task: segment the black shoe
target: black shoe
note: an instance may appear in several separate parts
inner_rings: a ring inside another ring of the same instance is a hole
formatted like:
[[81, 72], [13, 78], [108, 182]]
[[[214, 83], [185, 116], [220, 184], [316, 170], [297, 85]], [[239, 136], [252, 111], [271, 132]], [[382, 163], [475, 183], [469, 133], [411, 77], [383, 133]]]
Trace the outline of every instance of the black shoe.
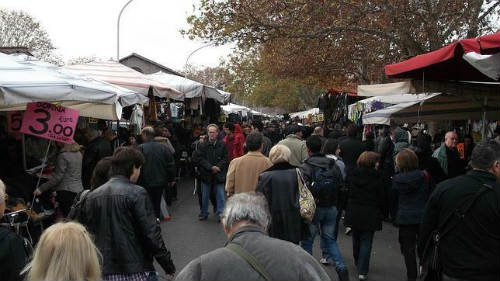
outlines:
[[349, 274], [347, 268], [348, 267], [344, 267], [339, 270], [337, 270], [337, 273], [340, 281], [349, 281]]
[[207, 220], [208, 216], [209, 215], [206, 215], [200, 214], [198, 217], [199, 220], [202, 221]]

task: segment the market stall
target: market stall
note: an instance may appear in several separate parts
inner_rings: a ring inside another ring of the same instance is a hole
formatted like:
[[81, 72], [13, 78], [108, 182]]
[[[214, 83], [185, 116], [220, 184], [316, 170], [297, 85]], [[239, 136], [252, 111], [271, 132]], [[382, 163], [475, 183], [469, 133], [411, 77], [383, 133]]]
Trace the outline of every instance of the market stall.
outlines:
[[164, 84], [171, 88], [183, 93], [185, 98], [200, 98], [204, 99], [209, 98], [213, 99], [223, 104], [227, 102], [229, 98], [230, 94], [217, 89], [211, 86], [205, 85], [196, 81], [191, 80], [187, 78], [176, 75], [160, 72], [155, 73], [146, 76], [153, 80]]
[[25, 110], [27, 102], [50, 102], [78, 110], [81, 116], [113, 120], [117, 120], [121, 117], [122, 107], [138, 103], [143, 104], [148, 102], [147, 98], [130, 90], [103, 82], [72, 74], [54, 65], [44, 63], [23, 55], [10, 55], [0, 54], [0, 111], [14, 111]]
[[[495, 113], [498, 108], [496, 101], [500, 93], [500, 83], [496, 82], [500, 80], [500, 32], [475, 38], [458, 40], [440, 49], [411, 58], [402, 62], [386, 65], [385, 72], [390, 78], [408, 78], [415, 79], [413, 83], [417, 92], [439, 92], [452, 95], [463, 100], [463, 104], [467, 105], [466, 110], [476, 118], [480, 115], [477, 111], [477, 107], [473, 109], [476, 104], [482, 109], [482, 116], [478, 119], [482, 119], [483, 137], [488, 135], [489, 124], [496, 124], [499, 116]], [[436, 115], [440, 111], [434, 111]]]
[[93, 62], [85, 64], [75, 65], [69, 65], [62, 67], [72, 73], [82, 75], [123, 87], [142, 94], [148, 97], [151, 89], [154, 96], [165, 98], [170, 98], [179, 100], [183, 100], [183, 93], [171, 88], [166, 85], [151, 79], [145, 75], [133, 69], [114, 61], [109, 61], [105, 62]]
[[[385, 66], [385, 72], [388, 77], [393, 78], [409, 78], [413, 79], [439, 81], [443, 80], [454, 81], [476, 81], [493, 82], [499, 80], [498, 64], [495, 68], [495, 61], [498, 61], [498, 56], [494, 54], [500, 53], [500, 32], [472, 39], [465, 39], [456, 41], [440, 49], [428, 53], [422, 54], [401, 62], [390, 64]], [[486, 71], [484, 65], [493, 65], [492, 68]]]

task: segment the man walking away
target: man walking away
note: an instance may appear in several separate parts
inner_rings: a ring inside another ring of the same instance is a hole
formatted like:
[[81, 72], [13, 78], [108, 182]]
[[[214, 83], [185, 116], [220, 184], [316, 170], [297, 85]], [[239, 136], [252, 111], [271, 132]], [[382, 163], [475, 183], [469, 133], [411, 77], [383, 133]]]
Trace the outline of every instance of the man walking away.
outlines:
[[86, 136], [88, 140], [88, 144], [86, 145], [82, 160], [82, 175], [81, 173], [83, 187], [86, 189], [90, 189], [91, 185], [90, 181], [92, 177], [93, 171], [98, 162], [103, 158], [112, 155], [113, 153], [110, 143], [105, 139], [103, 137], [99, 136], [99, 132], [95, 129], [89, 128], [86, 132]]
[[[440, 262], [443, 269], [443, 281], [476, 281], [499, 280], [500, 272], [499, 262], [500, 242], [499, 212], [500, 208], [499, 198], [500, 164], [500, 144], [493, 141], [477, 144], [472, 153], [471, 160], [473, 170], [464, 175], [453, 178], [440, 183], [432, 194], [426, 207], [420, 233], [418, 249], [421, 261], [426, 242], [430, 239], [433, 231], [439, 230], [442, 234], [439, 241]], [[444, 227], [451, 229], [445, 235], [441, 226], [451, 213], [452, 217]], [[468, 210], [461, 207], [468, 204], [473, 203]]]
[[302, 247], [312, 255], [312, 250], [314, 239], [317, 233], [320, 232], [323, 245], [327, 250], [329, 255], [335, 262], [336, 270], [341, 281], [349, 280], [349, 276], [347, 267], [343, 260], [336, 240], [334, 236], [336, 226], [336, 219], [338, 215], [336, 206], [338, 198], [339, 191], [343, 184], [342, 175], [340, 170], [333, 159], [328, 158], [321, 154], [322, 141], [319, 136], [313, 135], [307, 139], [306, 145], [310, 156], [304, 163], [301, 168], [304, 178], [314, 197], [316, 202], [316, 211], [312, 222], [309, 226], [310, 232], [310, 236], [301, 242]]
[[233, 159], [230, 163], [228, 170], [225, 189], [228, 197], [236, 193], [255, 191], [260, 173], [272, 166], [271, 161], [261, 153], [263, 146], [262, 142], [263, 138], [260, 133], [251, 133], [246, 139], [246, 146], [249, 152], [245, 155], [238, 158]]
[[143, 187], [135, 185], [141, 173], [141, 168], [145, 160], [142, 154], [134, 148], [122, 147], [117, 149], [113, 155], [110, 173], [111, 177], [109, 181], [89, 193], [83, 205], [80, 220], [94, 236], [95, 243], [102, 255], [102, 269], [105, 280], [139, 280], [143, 281], [150, 280], [158, 280], [153, 263], [153, 256], [167, 275], [174, 275], [175, 267], [163, 240], [159, 223], [155, 216], [152, 205], [147, 192]]
[[268, 137], [263, 134], [263, 131], [264, 127], [262, 121], [256, 120], [255, 119], [252, 123], [252, 132], [255, 133], [259, 133], [261, 134], [263, 138], [262, 143], [263, 143], [262, 154], [267, 157], [269, 157], [269, 154], [270, 150], [272, 147], [273, 146], [271, 141]]
[[227, 245], [199, 257], [190, 262], [179, 274], [176, 279], [177, 281], [216, 280], [220, 281], [239, 280], [253, 281], [262, 280], [281, 280], [296, 281], [300, 280], [321, 281], [327, 281], [331, 279], [316, 260], [297, 245], [289, 242], [269, 237], [266, 232], [270, 222], [270, 215], [265, 196], [251, 192], [237, 194], [229, 198], [222, 219], [224, 230], [228, 239]]
[[211, 124], [207, 126], [208, 139], [209, 140], [199, 144], [198, 151], [195, 152], [193, 158], [193, 162], [198, 166], [200, 175], [202, 195], [202, 210], [199, 216], [199, 220], [206, 220], [208, 217], [208, 203], [210, 195], [212, 189], [215, 188], [217, 200], [217, 208], [216, 215], [219, 217], [224, 209], [225, 195], [224, 184], [226, 180], [226, 175], [228, 163], [226, 158], [228, 157], [225, 144], [217, 139], [219, 133], [217, 125]]
[[303, 164], [302, 163], [308, 156], [306, 145], [304, 141], [302, 140], [303, 136], [302, 130], [300, 126], [295, 124], [289, 127], [289, 135], [283, 140], [282, 140], [277, 144], [281, 144], [287, 146], [290, 150], [292, 154], [289, 160], [289, 163], [294, 166], [299, 167]]
[[[350, 185], [349, 179], [353, 178], [350, 176], [357, 168], [357, 162], [359, 157], [365, 150], [364, 144], [361, 142], [357, 136], [358, 134], [358, 127], [354, 124], [349, 124], [347, 128], [347, 137], [341, 141], [339, 138], [340, 155], [345, 163], [346, 185], [347, 188], [342, 191], [339, 195], [339, 201], [337, 207], [339, 215], [340, 214], [337, 218], [337, 224], [338, 226], [343, 211], [347, 208], [348, 192]], [[350, 234], [351, 227], [346, 225], [346, 234]], [[338, 228], [336, 231], [335, 238], [338, 234]]]
[[171, 152], [164, 144], [154, 141], [155, 133], [154, 129], [148, 126], [142, 129], [142, 136], [144, 143], [138, 146], [138, 150], [144, 155], [145, 161], [139, 182], [139, 184], [145, 188], [149, 194], [157, 217], [161, 219], [161, 214], [160, 207], [163, 191], [167, 186], [171, 186], [174, 184], [175, 176], [175, 161]]

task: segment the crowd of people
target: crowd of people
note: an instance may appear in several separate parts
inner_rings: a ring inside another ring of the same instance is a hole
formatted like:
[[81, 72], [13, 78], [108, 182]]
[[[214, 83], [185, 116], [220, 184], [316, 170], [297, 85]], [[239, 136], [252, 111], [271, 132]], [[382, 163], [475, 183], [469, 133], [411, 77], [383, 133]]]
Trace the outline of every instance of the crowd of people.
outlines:
[[[450, 130], [434, 148], [432, 137], [422, 131], [412, 132], [398, 126], [379, 128], [378, 135], [360, 139], [361, 130], [355, 125], [307, 128], [295, 123], [286, 124], [254, 122], [248, 123], [210, 124], [193, 136], [191, 146], [181, 145], [172, 130], [163, 124], [144, 127], [140, 137], [131, 136], [124, 130], [117, 136], [106, 130], [87, 129], [73, 144], [60, 144], [52, 176], [32, 193], [36, 196], [54, 190], [62, 218], [68, 217], [72, 222], [60, 221], [45, 229], [32, 254], [21, 237], [4, 227], [0, 227], [0, 277], [12, 280], [159, 280], [153, 264], [154, 259], [171, 280], [176, 272], [174, 261], [161, 234], [160, 223], [166, 217], [162, 208], [162, 198], [168, 205], [175, 201], [181, 151], [189, 151], [200, 206], [199, 221], [209, 218], [211, 202], [214, 216], [223, 225], [228, 241], [225, 246], [195, 259], [177, 274], [176, 280], [237, 280], [245, 276], [244, 280], [330, 280], [322, 265], [333, 265], [340, 281], [349, 280], [351, 271], [355, 271], [359, 280], [368, 280], [373, 242], [386, 221], [398, 226], [400, 247], [408, 281], [417, 280], [426, 262], [426, 250], [438, 231], [441, 235], [439, 243], [442, 280], [457, 281], [479, 280], [498, 280], [499, 270], [500, 236], [499, 221], [500, 143], [496, 139], [475, 144], [466, 141], [464, 156], [456, 149], [459, 142], [457, 133]], [[340, 223], [345, 225], [347, 235], [351, 235], [355, 268], [348, 268], [345, 254], [340, 250], [337, 239]], [[302, 217], [299, 191], [301, 184], [307, 187], [315, 201], [314, 217], [309, 222]], [[5, 211], [7, 195], [4, 184], [0, 182], [0, 218]], [[317, 261], [312, 255], [315, 238], [320, 235], [321, 260]], [[84, 142], [85, 149], [81, 148], [78, 142]]]

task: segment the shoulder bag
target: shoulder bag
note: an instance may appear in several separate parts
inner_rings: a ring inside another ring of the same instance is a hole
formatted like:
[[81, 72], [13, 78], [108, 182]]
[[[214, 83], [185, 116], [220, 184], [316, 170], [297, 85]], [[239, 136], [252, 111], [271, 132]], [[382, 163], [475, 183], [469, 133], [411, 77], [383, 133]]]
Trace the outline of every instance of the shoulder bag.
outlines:
[[[439, 254], [439, 246], [440, 240], [459, 225], [462, 221], [467, 213], [482, 194], [486, 191], [492, 189], [492, 187], [484, 183], [483, 185], [474, 195], [472, 199], [468, 198], [459, 202], [456, 206], [454, 211], [449, 214], [438, 228], [432, 232], [425, 244], [421, 264], [422, 270], [419, 277], [419, 280], [424, 281], [442, 281], [442, 266]], [[451, 219], [455, 218], [454, 223], [450, 224]]]
[[298, 183], [299, 203], [300, 213], [302, 217], [307, 223], [311, 223], [314, 217], [316, 205], [314, 198], [311, 192], [307, 186], [301, 172], [299, 168], [296, 168], [297, 178]]
[[254, 256], [249, 253], [249, 252], [239, 245], [231, 242], [225, 247], [235, 253], [243, 259], [267, 281], [271, 281], [272, 279], [271, 277], [264, 268], [257, 260]]

